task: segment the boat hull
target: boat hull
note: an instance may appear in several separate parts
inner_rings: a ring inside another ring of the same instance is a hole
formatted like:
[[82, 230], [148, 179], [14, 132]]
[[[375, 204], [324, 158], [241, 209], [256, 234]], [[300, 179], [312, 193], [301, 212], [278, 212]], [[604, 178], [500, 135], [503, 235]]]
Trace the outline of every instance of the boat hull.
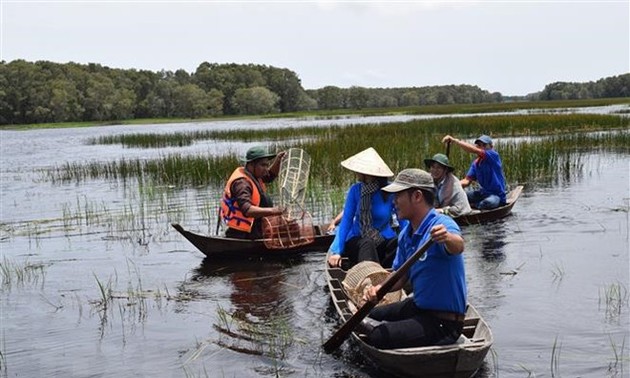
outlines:
[[253, 240], [230, 238], [219, 236], [205, 236], [188, 231], [178, 224], [172, 224], [173, 227], [189, 241], [200, 251], [209, 257], [236, 258], [266, 258], [298, 256], [305, 252], [318, 251], [327, 251], [335, 236], [323, 232], [321, 226], [315, 226], [315, 232], [314, 241], [308, 244], [294, 247], [278, 249], [268, 249], [262, 239]]
[[517, 186], [516, 188], [509, 192], [506, 200], [506, 204], [497, 208], [488, 210], [478, 210], [474, 209], [471, 213], [452, 218], [460, 225], [468, 225], [485, 223], [500, 219], [510, 215], [513, 207], [520, 196], [524, 186]]

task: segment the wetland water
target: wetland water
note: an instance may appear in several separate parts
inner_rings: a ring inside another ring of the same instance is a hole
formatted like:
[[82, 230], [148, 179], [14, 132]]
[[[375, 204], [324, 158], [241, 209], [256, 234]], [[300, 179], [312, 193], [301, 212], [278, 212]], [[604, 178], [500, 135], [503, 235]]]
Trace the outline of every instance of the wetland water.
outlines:
[[[102, 180], [52, 185], [42, 172], [67, 162], [102, 161], [141, 157], [152, 158], [170, 153], [217, 153], [248, 148], [249, 144], [203, 141], [186, 148], [124, 149], [116, 145], [84, 145], [87, 138], [126, 132], [163, 132], [198, 129], [204, 125], [184, 125], [124, 126], [56, 130], [0, 131], [2, 203], [0, 221], [0, 248], [4, 268], [0, 297], [0, 376], [17, 377], [143, 377], [378, 377], [383, 376], [363, 360], [351, 344], [345, 343], [339, 354], [325, 355], [319, 346], [334, 332], [337, 323], [324, 287], [323, 250], [286, 263], [225, 263], [208, 260], [169, 225], [173, 221], [199, 233], [214, 233], [217, 188], [138, 188], [136, 184]], [[580, 174], [549, 185], [528, 185], [510, 217], [490, 225], [463, 227], [467, 245], [465, 255], [470, 302], [475, 305], [493, 330], [495, 343], [478, 377], [629, 377], [630, 328], [628, 294], [630, 284], [629, 237], [630, 157], [626, 154], [582, 154], [584, 166]], [[290, 125], [291, 120], [252, 121], [251, 128]], [[313, 210], [317, 222], [330, 220], [330, 212]], [[113, 299], [104, 301], [100, 287], [112, 289]], [[237, 123], [218, 123], [228, 129]]]

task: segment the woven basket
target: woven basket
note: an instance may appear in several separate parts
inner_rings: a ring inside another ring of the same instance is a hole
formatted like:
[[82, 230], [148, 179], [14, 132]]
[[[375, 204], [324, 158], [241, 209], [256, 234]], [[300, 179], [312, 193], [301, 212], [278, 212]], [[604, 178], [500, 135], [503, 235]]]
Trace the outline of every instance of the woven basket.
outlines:
[[[350, 269], [348, 271], [342, 285], [347, 295], [359, 309], [366, 302], [363, 298], [366, 291], [371, 287], [382, 283], [386, 280], [390, 273], [379, 264], [372, 261], [364, 261], [359, 263]], [[403, 294], [403, 290], [387, 293], [376, 306], [401, 301]]]
[[309, 244], [314, 241], [314, 230], [311, 215], [307, 212], [302, 212], [300, 219], [289, 219], [282, 215], [267, 216], [262, 218], [263, 237], [265, 246], [270, 249], [283, 249], [292, 248]]

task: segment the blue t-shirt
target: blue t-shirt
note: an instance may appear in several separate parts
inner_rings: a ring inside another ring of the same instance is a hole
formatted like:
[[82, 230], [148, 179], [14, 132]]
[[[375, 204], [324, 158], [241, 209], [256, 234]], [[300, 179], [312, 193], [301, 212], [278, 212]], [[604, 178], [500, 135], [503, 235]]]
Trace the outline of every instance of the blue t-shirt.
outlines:
[[475, 159], [472, 163], [466, 176], [478, 182], [481, 187], [481, 193], [487, 195], [491, 195], [491, 194], [499, 196], [502, 204], [505, 204], [506, 200], [506, 184], [502, 169], [502, 162], [498, 153], [494, 149], [484, 150], [484, 155]]
[[[463, 314], [465, 313], [467, 300], [467, 290], [463, 254], [452, 255], [447, 252], [444, 244], [435, 243], [428, 249], [423, 257], [411, 266], [409, 276], [413, 288], [414, 302], [418, 308], [428, 310], [453, 312]], [[398, 248], [392, 269], [398, 270], [414, 252], [430, 238], [430, 229], [439, 224], [444, 224], [450, 233], [460, 234], [460, 229], [453, 219], [437, 212], [433, 208], [423, 220], [419, 228], [413, 233], [411, 224], [407, 224], [400, 234], [398, 241]]]
[[[359, 182], [352, 185], [347, 194], [345, 202], [343, 215], [334, 240], [329, 249], [332, 254], [343, 254], [346, 242], [355, 237], [361, 236], [360, 214], [361, 189], [363, 183]], [[385, 197], [383, 192], [379, 190], [372, 194], [371, 201], [372, 226], [379, 231], [383, 238], [388, 239], [396, 237], [396, 232], [391, 228], [392, 215], [395, 214], [395, 208], [393, 203], [394, 195], [388, 192]]]

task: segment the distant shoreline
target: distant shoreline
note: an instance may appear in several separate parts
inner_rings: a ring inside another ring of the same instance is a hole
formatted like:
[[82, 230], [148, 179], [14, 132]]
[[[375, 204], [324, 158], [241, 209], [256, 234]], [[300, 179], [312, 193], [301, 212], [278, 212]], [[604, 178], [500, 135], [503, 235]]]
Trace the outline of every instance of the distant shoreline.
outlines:
[[349, 116], [382, 116], [404, 114], [473, 114], [493, 112], [506, 112], [525, 109], [535, 109], [540, 108], [544, 109], [601, 106], [621, 104], [630, 104], [630, 98], [606, 98], [602, 99], [566, 100], [491, 103], [471, 104], [433, 105], [422, 106], [387, 108], [377, 108], [353, 110], [348, 109], [307, 111], [250, 116], [221, 116], [202, 118], [158, 118], [98, 121], [50, 123], [15, 125], [0, 125], [0, 130], [22, 130], [93, 127], [100, 126], [137, 125], [183, 123], [195, 123], [232, 120], [245, 120], [260, 119], [317, 117], [319, 118]]

